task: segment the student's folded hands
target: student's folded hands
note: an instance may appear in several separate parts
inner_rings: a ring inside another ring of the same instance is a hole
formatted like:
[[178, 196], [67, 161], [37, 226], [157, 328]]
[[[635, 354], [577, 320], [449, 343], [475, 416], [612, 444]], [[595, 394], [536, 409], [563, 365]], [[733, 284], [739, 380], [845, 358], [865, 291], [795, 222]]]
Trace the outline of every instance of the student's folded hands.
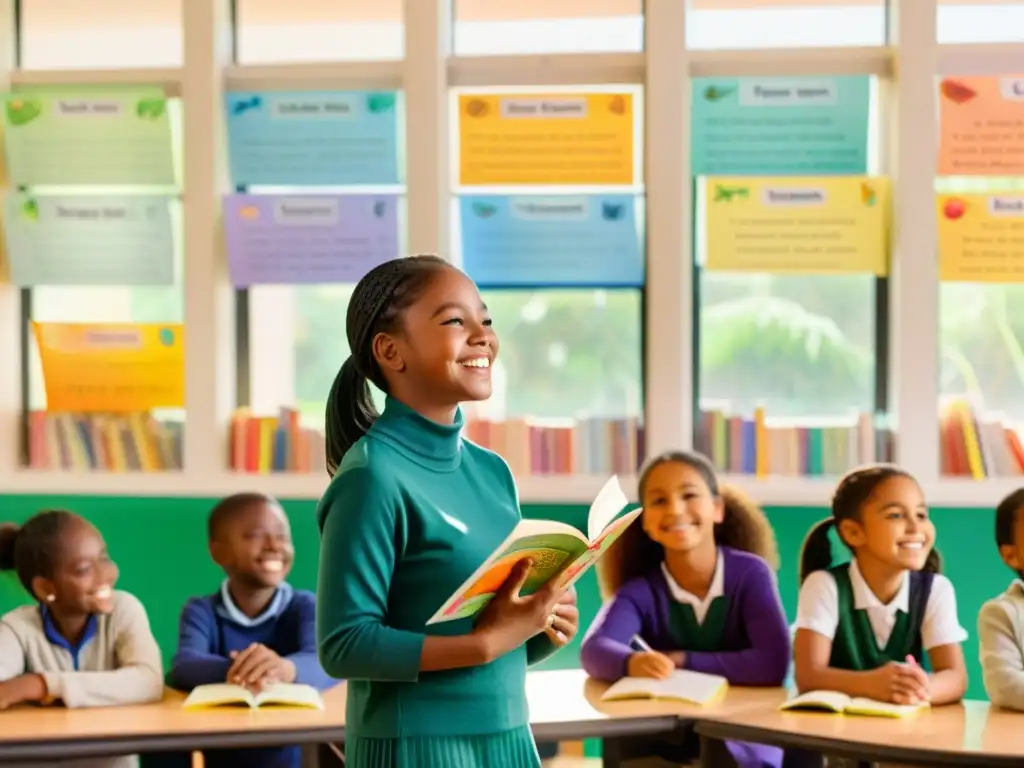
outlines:
[[891, 662], [871, 672], [874, 692], [871, 698], [881, 701], [887, 701], [900, 705], [916, 705], [930, 701], [930, 681], [928, 675], [916, 662], [909, 661], [905, 663]]
[[9, 680], [0, 682], [0, 712], [18, 704], [29, 702], [39, 702], [45, 700], [47, 693], [46, 681], [38, 674], [23, 674]]
[[244, 686], [256, 690], [278, 683], [289, 683], [294, 682], [296, 671], [294, 664], [264, 645], [255, 643], [242, 651], [231, 652], [233, 663], [227, 674], [227, 682]]

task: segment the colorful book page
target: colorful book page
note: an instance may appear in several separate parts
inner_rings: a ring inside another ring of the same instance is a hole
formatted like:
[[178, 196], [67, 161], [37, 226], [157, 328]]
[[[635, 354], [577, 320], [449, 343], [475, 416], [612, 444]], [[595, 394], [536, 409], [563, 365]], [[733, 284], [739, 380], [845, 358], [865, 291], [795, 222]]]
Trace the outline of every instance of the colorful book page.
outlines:
[[167, 100], [161, 88], [146, 87], [111, 90], [82, 89], [21, 91], [7, 94], [4, 100], [5, 143], [9, 181], [16, 185], [172, 185], [176, 182], [171, 129]]
[[87, 413], [120, 413], [184, 407], [184, 333], [182, 324], [120, 324], [32, 323], [41, 362], [48, 411]]
[[631, 195], [522, 196], [488, 196], [469, 195], [459, 197], [463, 269], [482, 287], [543, 286], [598, 286], [602, 287], [641, 286], [644, 280], [644, 260], [637, 228], [637, 198]]
[[235, 185], [303, 186], [399, 184], [397, 94], [393, 92], [339, 91], [291, 92], [234, 92], [225, 95], [231, 176]]
[[175, 247], [169, 197], [161, 196], [71, 196], [12, 194], [6, 200], [5, 240], [8, 251], [12, 283], [25, 287], [51, 285], [71, 286], [102, 285], [140, 286], [173, 284], [175, 280]]
[[478, 94], [459, 95], [460, 185], [630, 185], [634, 183], [634, 107], [632, 95], [627, 93], [573, 94]]
[[997, 77], [946, 77], [939, 82], [940, 129], [939, 138], [938, 175], [1018, 176], [1024, 173], [1024, 75]]
[[695, 78], [692, 87], [691, 150], [692, 174], [697, 175], [842, 175], [866, 173], [871, 84], [869, 76], [839, 76], [835, 77], [743, 78]]
[[224, 218], [229, 267], [233, 284], [238, 288], [259, 284], [291, 284], [355, 283], [373, 267], [399, 256], [398, 195], [248, 195], [238, 194], [225, 197]]
[[706, 266], [708, 270], [801, 274], [868, 273], [884, 276], [888, 271], [889, 186], [887, 179], [867, 177], [707, 177], [703, 188], [706, 242]]
[[960, 195], [945, 194], [937, 196], [940, 277], [942, 281], [957, 282], [1024, 283], [1024, 193], [1007, 193], [991, 195], [974, 194]]

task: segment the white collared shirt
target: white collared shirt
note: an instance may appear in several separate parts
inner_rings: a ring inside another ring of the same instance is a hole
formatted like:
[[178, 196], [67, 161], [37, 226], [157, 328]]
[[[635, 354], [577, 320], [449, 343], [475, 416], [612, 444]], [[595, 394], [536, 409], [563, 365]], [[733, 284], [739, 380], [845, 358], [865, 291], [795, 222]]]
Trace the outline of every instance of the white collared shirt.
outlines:
[[[796, 629], [808, 629], [831, 639], [835, 636], [839, 620], [838, 605], [838, 591], [835, 579], [830, 572], [824, 570], [811, 573], [800, 587], [796, 625]], [[935, 647], [964, 642], [969, 636], [959, 623], [954, 589], [949, 579], [940, 574], [935, 574], [921, 626], [922, 645], [925, 651]], [[887, 604], [883, 604], [866, 583], [854, 559], [848, 567], [855, 608], [866, 611], [879, 649], [884, 648], [891, 635], [899, 612], [908, 612], [910, 581], [905, 575], [895, 597]]]
[[702, 599], [681, 587], [674, 579], [663, 560], [661, 567], [670, 595], [677, 603], [692, 605], [698, 625], [702, 625], [713, 600], [724, 595], [724, 560], [720, 548], [716, 553], [716, 561], [715, 570], [706, 596]]

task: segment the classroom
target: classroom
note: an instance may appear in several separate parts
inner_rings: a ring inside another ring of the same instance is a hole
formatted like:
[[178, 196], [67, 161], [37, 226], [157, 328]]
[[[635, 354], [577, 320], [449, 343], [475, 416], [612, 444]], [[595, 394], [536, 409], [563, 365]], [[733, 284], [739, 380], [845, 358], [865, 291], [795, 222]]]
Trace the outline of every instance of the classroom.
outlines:
[[[567, 523], [586, 533], [589, 506], [612, 475], [635, 508], [644, 459], [672, 450], [697, 450], [712, 460], [721, 484], [738, 488], [764, 509], [778, 547], [777, 587], [788, 624], [795, 627], [803, 540], [831, 511], [833, 493], [844, 474], [866, 464], [895, 463], [919, 485], [956, 600], [967, 680], [963, 701], [907, 720], [780, 714], [787, 690], [731, 689], [725, 703], [704, 709], [675, 702], [602, 702], [603, 687], [581, 668], [581, 642], [603, 603], [593, 568], [576, 583], [580, 630], [568, 645], [527, 672], [530, 724], [546, 764], [558, 768], [630, 765], [619, 752], [623, 738], [692, 729], [703, 765], [728, 765], [722, 745], [740, 739], [869, 765], [1018, 765], [1024, 758], [1013, 712], [990, 705], [979, 660], [978, 613], [1014, 581], [995, 541], [995, 505], [1024, 484], [1024, 300], [1024, 181], [1024, 0], [203, 0], [0, 0], [0, 83], [4, 92], [0, 274], [0, 521], [21, 524], [43, 509], [70, 510], [97, 527], [120, 571], [118, 585], [143, 603], [166, 669], [177, 648], [182, 605], [214, 591], [224, 575], [208, 551], [207, 518], [219, 498], [253, 491], [278, 499], [290, 525], [295, 557], [287, 580], [296, 590], [317, 590], [321, 538], [316, 507], [328, 487], [325, 403], [347, 354], [345, 312], [359, 278], [381, 263], [410, 254], [441, 254], [477, 283], [501, 343], [489, 400], [463, 404], [466, 438], [501, 455], [514, 476], [523, 518]], [[221, 712], [185, 717], [178, 699], [127, 711], [116, 734], [96, 711], [0, 710], [0, 763], [121, 754], [301, 744], [325, 766], [345, 741], [345, 692], [331, 689], [325, 712]], [[35, 602], [13, 573], [0, 573], [0, 615]]]

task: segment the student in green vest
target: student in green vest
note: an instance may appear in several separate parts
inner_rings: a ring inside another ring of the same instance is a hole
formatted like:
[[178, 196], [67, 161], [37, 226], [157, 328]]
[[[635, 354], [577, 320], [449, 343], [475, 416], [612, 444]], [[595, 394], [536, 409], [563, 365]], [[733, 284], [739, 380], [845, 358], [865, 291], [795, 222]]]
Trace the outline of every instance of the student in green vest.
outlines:
[[[800, 565], [800, 588], [794, 645], [795, 677], [799, 691], [830, 690], [853, 696], [906, 705], [928, 702], [937, 705], [960, 701], [966, 687], [966, 672], [961, 645], [968, 635], [958, 621], [954, 589], [950, 581], [940, 573], [941, 560], [934, 546], [936, 532], [919, 485], [909, 473], [892, 465], [874, 465], [852, 471], [841, 480], [832, 499], [832, 517], [816, 525], [805, 539]], [[830, 538], [833, 531], [853, 555], [850, 562], [835, 566]]]

